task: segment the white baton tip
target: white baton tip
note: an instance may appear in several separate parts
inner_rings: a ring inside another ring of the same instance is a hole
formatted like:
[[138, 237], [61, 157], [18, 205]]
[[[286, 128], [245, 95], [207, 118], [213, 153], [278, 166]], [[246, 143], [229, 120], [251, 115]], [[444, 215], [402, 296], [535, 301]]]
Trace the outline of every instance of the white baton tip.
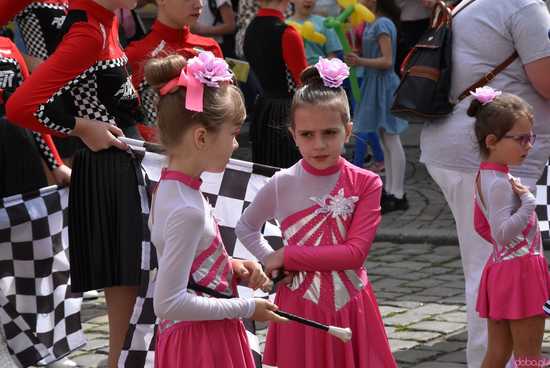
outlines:
[[344, 342], [348, 342], [351, 340], [352, 336], [352, 332], [350, 328], [342, 328], [333, 326], [329, 326], [329, 328], [328, 333], [338, 338]]

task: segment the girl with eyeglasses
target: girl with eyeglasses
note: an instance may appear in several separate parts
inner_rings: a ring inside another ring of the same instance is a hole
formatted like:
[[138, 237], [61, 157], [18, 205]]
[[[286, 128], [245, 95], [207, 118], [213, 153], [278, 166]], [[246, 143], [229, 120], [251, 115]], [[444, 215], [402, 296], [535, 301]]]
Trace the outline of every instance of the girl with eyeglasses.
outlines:
[[534, 144], [535, 136], [532, 132], [533, 124], [532, 108], [522, 99], [514, 95], [496, 91], [489, 87], [482, 87], [471, 93], [474, 97], [468, 110], [468, 115], [475, 118], [475, 132], [482, 160], [475, 182], [474, 225], [476, 232], [493, 246], [492, 254], [486, 263], [481, 276], [476, 309], [481, 318], [487, 319], [488, 337], [488, 348], [481, 368], [505, 367], [512, 353], [518, 367], [523, 367], [540, 359], [545, 320], [542, 306], [549, 296], [550, 280], [547, 263], [544, 256], [537, 217], [535, 212], [536, 200], [527, 187], [509, 173], [509, 167], [522, 164]]

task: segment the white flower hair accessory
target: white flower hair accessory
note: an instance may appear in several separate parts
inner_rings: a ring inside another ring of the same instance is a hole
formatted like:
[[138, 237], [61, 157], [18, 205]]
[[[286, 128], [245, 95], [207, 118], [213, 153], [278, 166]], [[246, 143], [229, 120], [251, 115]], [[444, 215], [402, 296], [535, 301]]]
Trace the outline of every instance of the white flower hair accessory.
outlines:
[[485, 87], [478, 87], [474, 92], [470, 92], [470, 94], [484, 106], [492, 102], [499, 96], [503, 93], [488, 86], [483, 86]]
[[320, 57], [318, 62], [315, 65], [315, 67], [318, 71], [322, 79], [325, 86], [331, 88], [339, 88], [342, 84], [345, 79], [349, 77], [349, 67], [343, 62], [337, 58], [329, 59]]

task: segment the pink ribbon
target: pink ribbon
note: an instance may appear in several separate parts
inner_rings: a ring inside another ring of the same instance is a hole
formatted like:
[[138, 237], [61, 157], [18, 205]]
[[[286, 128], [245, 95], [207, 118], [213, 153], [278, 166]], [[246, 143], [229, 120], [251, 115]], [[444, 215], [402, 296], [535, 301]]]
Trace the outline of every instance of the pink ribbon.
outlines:
[[182, 86], [186, 87], [185, 107], [190, 111], [201, 112], [203, 111], [203, 99], [204, 87], [202, 83], [192, 75], [186, 73], [186, 68], [183, 67], [179, 77], [173, 79], [165, 84], [160, 90], [160, 95], [163, 96], [171, 92], [175, 87]]

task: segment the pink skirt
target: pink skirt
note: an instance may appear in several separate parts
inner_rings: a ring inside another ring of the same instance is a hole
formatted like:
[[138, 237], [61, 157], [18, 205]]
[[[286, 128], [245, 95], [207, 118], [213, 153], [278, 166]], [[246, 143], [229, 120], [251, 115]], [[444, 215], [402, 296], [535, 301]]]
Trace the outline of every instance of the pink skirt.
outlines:
[[346, 343], [323, 331], [292, 322], [284, 324], [271, 323], [268, 331], [263, 363], [280, 368], [361, 368], [369, 367], [378, 368], [392, 368], [397, 366], [393, 358], [375, 296], [369, 282], [366, 287], [351, 300], [340, 310], [336, 312], [327, 310], [308, 300], [286, 287], [279, 287], [275, 301], [281, 310], [296, 314], [303, 317], [338, 327], [350, 327], [352, 331], [352, 340]]
[[550, 280], [547, 263], [545, 257], [540, 255], [527, 255], [496, 263], [490, 257], [486, 264], [481, 277], [476, 309], [481, 317], [496, 320], [514, 320], [545, 315], [542, 308], [550, 294]]
[[161, 333], [159, 328], [156, 342], [155, 363], [155, 368], [212, 368], [216, 367], [237, 368], [256, 368], [248, 342], [245, 329], [241, 320], [225, 319], [226, 320], [213, 321], [179, 322], [165, 330]]

